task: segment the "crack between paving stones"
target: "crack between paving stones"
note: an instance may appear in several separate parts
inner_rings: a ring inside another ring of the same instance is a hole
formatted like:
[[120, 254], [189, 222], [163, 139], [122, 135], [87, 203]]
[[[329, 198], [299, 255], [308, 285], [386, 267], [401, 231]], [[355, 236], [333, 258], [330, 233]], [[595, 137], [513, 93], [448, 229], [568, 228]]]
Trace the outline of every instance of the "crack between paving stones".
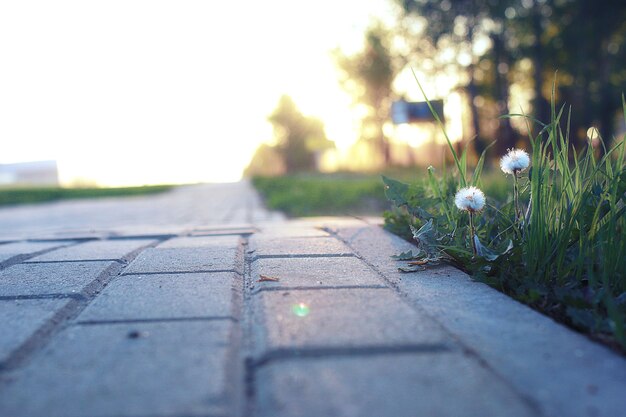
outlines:
[[120, 276], [155, 275], [161, 275], [184, 274], [190, 274], [213, 273], [233, 273], [239, 276], [243, 276], [243, 272], [233, 269], [218, 269], [214, 270], [205, 270], [183, 271], [173, 271], [151, 272], [124, 272], [120, 274]]
[[243, 319], [243, 298], [244, 288], [245, 255], [247, 247], [247, 240], [244, 236], [239, 239], [239, 245], [235, 260], [236, 265], [241, 268], [242, 272], [236, 271], [228, 271], [235, 274], [232, 278], [231, 297], [231, 319], [233, 323], [229, 337], [229, 348], [226, 354], [225, 368], [226, 380], [231, 382], [226, 384], [223, 395], [227, 403], [225, 405], [230, 411], [228, 415], [238, 415], [243, 411], [244, 397], [243, 382], [240, 377], [245, 374], [243, 365], [240, 359], [242, 350], [243, 340], [242, 328], [241, 323]]
[[67, 299], [84, 300], [88, 299], [84, 295], [75, 293], [52, 293], [48, 294], [22, 295], [4, 296], [0, 296], [0, 301], [32, 300], [58, 299]]
[[268, 255], [257, 255], [251, 258], [251, 262], [261, 259], [289, 259], [312, 258], [336, 258], [351, 257], [355, 257], [355, 255], [351, 253], [342, 253], [338, 254], [290, 254]]
[[[456, 343], [457, 343], [465, 355], [473, 358], [477, 363], [509, 389], [538, 417], [546, 417], [536, 400], [521, 392], [502, 375], [484, 358], [479, 353], [469, 346], [456, 334], [451, 331], [438, 320], [421, 307], [409, 300], [407, 294], [403, 291], [397, 285], [387, 278], [385, 274], [381, 271], [366, 258], [353, 246], [351, 242], [343, 238], [334, 230], [329, 227], [325, 227], [324, 230], [349, 247], [354, 253], [356, 257], [368, 265], [388, 287], [401, 297], [409, 307], [433, 321], [438, 327]], [[365, 227], [380, 227], [369, 225]], [[354, 236], [358, 235], [359, 231]]]
[[22, 263], [27, 264], [47, 264], [68, 263], [78, 263], [87, 262], [85, 263], [94, 262], [114, 262], [119, 263], [123, 265], [127, 265], [127, 262], [121, 259], [115, 259], [83, 259], [79, 260], [73, 259], [75, 260], [61, 260], [39, 261], [26, 261]]
[[436, 353], [450, 353], [454, 351], [449, 345], [438, 343], [433, 344], [414, 344], [390, 346], [341, 346], [335, 347], [317, 346], [312, 346], [301, 348], [279, 348], [271, 350], [257, 358], [252, 360], [250, 365], [255, 369], [276, 361], [283, 361], [303, 359], [321, 359], [343, 357], [380, 356], [394, 354], [410, 353], [415, 354], [423, 353], [427, 354]]
[[388, 287], [384, 285], [380, 284], [381, 285], [350, 285], [328, 286], [302, 286], [290, 287], [286, 286], [260, 287], [256, 287], [251, 290], [255, 293], [270, 291], [294, 291], [317, 290], [332, 290], [351, 289], [355, 290], [368, 289], [388, 289]]
[[251, 274], [251, 265], [253, 261], [251, 254], [248, 250], [249, 241], [245, 238], [244, 243], [243, 297], [241, 334], [242, 332], [242, 342], [240, 359], [243, 366], [243, 394], [244, 402], [242, 410], [242, 416], [248, 417], [252, 417], [256, 414], [255, 405], [256, 394], [255, 381], [255, 370], [253, 365], [252, 354], [254, 348], [253, 327], [254, 323], [253, 319], [252, 302], [253, 293], [252, 289], [254, 285]]
[[156, 318], [134, 319], [124, 319], [102, 320], [90, 320], [78, 321], [73, 324], [78, 325], [82, 325], [86, 326], [95, 325], [130, 324], [151, 323], [181, 322], [210, 321], [231, 321], [235, 323], [239, 321], [237, 318], [230, 316], [208, 316], [206, 317], [187, 317], [165, 318]]

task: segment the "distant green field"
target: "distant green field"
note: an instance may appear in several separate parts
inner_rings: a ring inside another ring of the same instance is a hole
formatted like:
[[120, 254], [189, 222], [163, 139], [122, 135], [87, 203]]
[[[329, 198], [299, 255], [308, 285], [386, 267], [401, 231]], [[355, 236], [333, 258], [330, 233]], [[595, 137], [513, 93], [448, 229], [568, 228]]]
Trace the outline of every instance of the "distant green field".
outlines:
[[171, 189], [174, 186], [168, 185], [158, 185], [154, 186], [125, 187], [107, 188], [98, 188], [94, 187], [86, 188], [42, 187], [4, 188], [0, 188], [0, 206], [11, 205], [40, 203], [68, 199], [92, 198], [107, 197], [133, 196], [160, 193]]
[[390, 206], [384, 195], [383, 184], [380, 175], [366, 174], [297, 174], [299, 175], [276, 177], [256, 177], [252, 179], [254, 185], [263, 197], [269, 209], [282, 211], [291, 217], [306, 216], [339, 215], [379, 215]]
[[[262, 195], [269, 209], [282, 211], [291, 217], [308, 216], [341, 215], [372, 215], [381, 216], [385, 210], [390, 209], [390, 205], [385, 196], [381, 175], [375, 174], [339, 173], [329, 174], [311, 173], [277, 177], [256, 177], [252, 179], [254, 186]], [[411, 169], [401, 169], [386, 172], [386, 174], [410, 183], [421, 183], [427, 181], [426, 169], [418, 167]], [[484, 175], [485, 189], [495, 196], [505, 195], [508, 190], [508, 185], [501, 175], [495, 175], [488, 173]]]

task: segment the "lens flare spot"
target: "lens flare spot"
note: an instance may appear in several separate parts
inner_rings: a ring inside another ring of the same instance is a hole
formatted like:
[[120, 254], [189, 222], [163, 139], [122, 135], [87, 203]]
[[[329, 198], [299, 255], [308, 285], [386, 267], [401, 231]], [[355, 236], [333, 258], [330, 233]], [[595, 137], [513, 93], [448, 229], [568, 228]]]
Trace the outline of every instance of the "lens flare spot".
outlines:
[[304, 317], [308, 315], [310, 311], [310, 310], [309, 306], [305, 303], [304, 304], [303, 302], [292, 305], [292, 311], [296, 316], [300, 317]]

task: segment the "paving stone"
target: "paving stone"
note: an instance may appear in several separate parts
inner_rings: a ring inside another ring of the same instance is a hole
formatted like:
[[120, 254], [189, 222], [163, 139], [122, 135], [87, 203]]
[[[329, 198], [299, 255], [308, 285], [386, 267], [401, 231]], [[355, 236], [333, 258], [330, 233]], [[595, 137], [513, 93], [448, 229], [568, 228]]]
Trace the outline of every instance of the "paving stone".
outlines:
[[302, 358], [271, 363], [263, 367], [256, 373], [257, 399], [257, 417], [316, 417], [323, 416], [346, 417], [379, 417], [383, 416], [404, 417], [428, 416], [463, 417], [482, 417], [486, 416], [533, 417], [538, 416], [537, 410], [528, 405], [505, 384], [474, 360], [458, 352], [440, 353], [408, 353], [389, 355], [376, 355], [317, 358], [313, 359]]
[[253, 252], [253, 257], [274, 256], [295, 256], [326, 255], [349, 256], [353, 253], [347, 246], [337, 239], [330, 237], [287, 238], [277, 239], [263, 239], [253, 235], [250, 240], [250, 248]]
[[6, 261], [16, 256], [23, 255], [27, 255], [52, 248], [65, 246], [75, 242], [60, 241], [33, 242], [25, 241], [23, 242], [18, 242], [8, 243], [0, 245], [0, 262]]
[[233, 273], [197, 273], [193, 274], [170, 274], [121, 276], [114, 279], [77, 319], [79, 321], [158, 319], [213, 317], [217, 316], [226, 317], [233, 316], [233, 296], [237, 296], [236, 288], [242, 277]]
[[231, 248], [209, 247], [204, 248], [200, 247], [196, 248], [152, 248], [144, 250], [125, 270], [123, 274], [162, 273], [193, 272], [220, 271], [234, 271], [241, 272], [243, 262], [238, 249]]
[[121, 238], [144, 238], [148, 239], [153, 238], [171, 238], [188, 232], [190, 228], [183, 225], [171, 225], [156, 226], [153, 224], [146, 223], [137, 225], [111, 228], [111, 236]]
[[115, 264], [114, 262], [100, 261], [90, 262], [29, 263], [18, 264], [0, 271], [0, 296], [56, 294], [74, 294], [79, 293], [89, 284], [108, 268]]
[[0, 362], [5, 361], [10, 353], [20, 346], [23, 343], [39, 328], [43, 325], [59, 310], [67, 304], [69, 300], [57, 299], [46, 299], [42, 300], [0, 300], [0, 330]]
[[238, 225], [234, 224], [230, 224], [226, 226], [217, 226], [201, 227], [193, 230], [190, 234], [193, 236], [208, 236], [231, 235], [247, 235], [252, 234], [259, 231], [258, 229], [250, 224], [242, 224]]
[[[256, 289], [297, 288], [307, 287], [330, 288], [340, 286], [370, 286], [377, 285], [383, 287], [383, 283], [380, 277], [360, 259], [352, 257], [317, 257], [313, 258], [260, 258], [252, 263], [252, 276]], [[276, 282], [270, 281], [258, 282], [261, 274], [280, 279]]]
[[69, 261], [84, 260], [120, 260], [130, 253], [148, 245], [155, 243], [155, 240], [137, 239], [117, 239], [113, 240], [106, 240], [90, 241], [69, 247], [58, 249], [30, 259], [27, 262]]
[[262, 228], [261, 232], [255, 235], [255, 239], [264, 240], [282, 238], [309, 237], [326, 237], [330, 236], [328, 233], [320, 228], [313, 227], [309, 225], [303, 226], [292, 226], [290, 222], [288, 225], [278, 224], [271, 224]]
[[254, 315], [257, 319], [262, 318], [257, 327], [260, 334], [259, 353], [279, 348], [309, 348], [417, 345], [439, 345], [449, 341], [436, 324], [429, 318], [408, 307], [395, 293], [387, 289], [334, 289], [330, 290], [282, 291], [262, 292], [254, 297], [259, 306]]
[[209, 247], [213, 248], [236, 249], [241, 245], [241, 238], [236, 235], [228, 235], [224, 236], [209, 236], [187, 237], [182, 237], [170, 239], [158, 245], [158, 248], [200, 248]]
[[359, 230], [338, 228], [339, 234], [348, 239], [357, 252], [384, 273], [412, 303], [425, 310], [479, 356], [520, 392], [537, 403], [545, 416], [598, 417], [609, 417], [623, 414], [626, 404], [626, 358], [555, 322], [551, 319], [483, 284], [472, 280], [467, 274], [448, 266], [430, 269], [413, 274], [401, 274], [395, 269], [398, 264], [389, 261], [389, 255], [416, 248], [407, 242], [377, 227], [363, 226]]
[[76, 229], [68, 228], [70, 229], [58, 230], [59, 229], [37, 231], [29, 233], [28, 236], [30, 239], [43, 240], [58, 240], [62, 239], [67, 240], [82, 240], [101, 239], [105, 239], [109, 237], [111, 233], [109, 231], [99, 230], [90, 230]]
[[14, 381], [0, 392], [0, 415], [18, 417], [149, 416], [233, 415], [231, 408], [233, 386], [229, 374], [231, 366], [228, 349], [232, 323], [224, 321], [151, 323], [77, 326], [68, 328], [21, 370], [12, 375]]

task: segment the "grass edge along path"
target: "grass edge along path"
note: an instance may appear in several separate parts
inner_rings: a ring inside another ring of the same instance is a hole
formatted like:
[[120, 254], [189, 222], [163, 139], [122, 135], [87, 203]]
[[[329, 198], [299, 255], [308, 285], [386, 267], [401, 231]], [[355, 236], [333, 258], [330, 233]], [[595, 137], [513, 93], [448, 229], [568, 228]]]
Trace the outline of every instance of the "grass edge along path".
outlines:
[[66, 187], [10, 187], [0, 188], [0, 206], [11, 206], [16, 205], [42, 203], [70, 199], [135, 196], [162, 193], [170, 190], [175, 186], [171, 185], [152, 185], [148, 186], [126, 187], [101, 188], [97, 187], [72, 188]]

